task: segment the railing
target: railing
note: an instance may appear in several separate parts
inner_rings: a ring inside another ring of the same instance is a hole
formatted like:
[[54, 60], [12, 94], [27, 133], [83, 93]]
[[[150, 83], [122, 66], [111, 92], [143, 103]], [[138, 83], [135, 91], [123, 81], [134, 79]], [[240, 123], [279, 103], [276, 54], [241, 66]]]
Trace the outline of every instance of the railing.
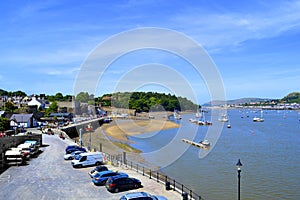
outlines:
[[120, 166], [121, 165], [132, 170], [136, 171], [136, 172], [148, 177], [159, 183], [164, 184], [166, 188], [166, 190], [172, 190], [177, 192], [184, 196], [183, 199], [196, 200], [204, 200], [201, 196], [194, 192], [194, 191], [183, 184], [162, 173], [158, 170], [152, 170], [138, 163], [122, 159], [122, 155], [111, 155], [107, 154], [108, 156], [108, 161], [110, 161], [112, 165]]
[[91, 142], [87, 142], [89, 143], [88, 148], [90, 150], [104, 152], [107, 154], [108, 160], [113, 165], [118, 166], [124, 166], [141, 174], [148, 177], [153, 180], [165, 185], [166, 186], [166, 190], [172, 190], [177, 192], [182, 195], [182, 199], [185, 200], [204, 200], [201, 196], [188, 187], [172, 178], [166, 175], [159, 171], [159, 169], [155, 170], [148, 168], [140, 163], [136, 163], [132, 161], [127, 160], [126, 156], [124, 156], [125, 152], [124, 151], [122, 156], [122, 154], [112, 155], [106, 152], [102, 148], [102, 143], [99, 144], [99, 147], [94, 144], [91, 144]]

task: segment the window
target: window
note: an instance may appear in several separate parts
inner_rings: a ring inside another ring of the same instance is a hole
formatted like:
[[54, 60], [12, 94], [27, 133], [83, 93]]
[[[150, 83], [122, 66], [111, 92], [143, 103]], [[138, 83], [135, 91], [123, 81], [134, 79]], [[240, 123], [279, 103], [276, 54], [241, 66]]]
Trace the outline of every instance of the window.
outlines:
[[83, 156], [80, 160], [80, 162], [85, 161], [87, 160], [87, 156]]
[[109, 174], [105, 174], [101, 177], [110, 177], [111, 176], [110, 172]]

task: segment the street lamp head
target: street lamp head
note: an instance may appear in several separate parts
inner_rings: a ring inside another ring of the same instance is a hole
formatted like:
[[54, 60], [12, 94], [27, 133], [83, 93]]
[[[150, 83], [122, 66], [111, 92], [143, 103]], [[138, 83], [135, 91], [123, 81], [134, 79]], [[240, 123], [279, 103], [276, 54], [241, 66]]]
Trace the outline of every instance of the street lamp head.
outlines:
[[241, 171], [242, 165], [241, 161], [239, 160], [241, 159], [239, 159], [236, 165], [238, 171]]

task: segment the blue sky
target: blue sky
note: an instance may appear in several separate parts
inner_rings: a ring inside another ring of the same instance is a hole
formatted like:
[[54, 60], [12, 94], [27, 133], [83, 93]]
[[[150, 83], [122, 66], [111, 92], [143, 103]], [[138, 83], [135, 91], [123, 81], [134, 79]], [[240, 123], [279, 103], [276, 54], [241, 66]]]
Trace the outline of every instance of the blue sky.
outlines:
[[[204, 1], [198, 0], [185, 2], [177, 0], [171, 1], [150, 0], [140, 1], [68, 1], [64, 0], [40, 1], [0, 1], [0, 45], [0, 88], [10, 91], [22, 90], [29, 94], [54, 94], [59, 91], [65, 94], [74, 94], [74, 84], [84, 62], [95, 48], [112, 36], [133, 29], [147, 27], [158, 27], [177, 31], [196, 41], [208, 54], [215, 64], [223, 81], [227, 99], [247, 97], [281, 98], [291, 92], [300, 90], [300, 1], [212, 1]], [[184, 74], [185, 79], [194, 90], [200, 104], [210, 100], [210, 93], [205, 83], [205, 77], [197, 77], [193, 71], [184, 60], [165, 52], [159, 51], [144, 50], [130, 53], [114, 62], [108, 69], [94, 92], [96, 96], [115, 91], [114, 82], [120, 81], [133, 67], [156, 63], [168, 66], [180, 74]], [[168, 86], [161, 84], [139, 86], [136, 90], [155, 90], [165, 92], [173, 92], [172, 86]], [[193, 99], [182, 90], [175, 94]], [[160, 74], [149, 70], [148, 76]], [[130, 84], [125, 81], [122, 85]], [[140, 73], [137, 69], [134, 73]]]

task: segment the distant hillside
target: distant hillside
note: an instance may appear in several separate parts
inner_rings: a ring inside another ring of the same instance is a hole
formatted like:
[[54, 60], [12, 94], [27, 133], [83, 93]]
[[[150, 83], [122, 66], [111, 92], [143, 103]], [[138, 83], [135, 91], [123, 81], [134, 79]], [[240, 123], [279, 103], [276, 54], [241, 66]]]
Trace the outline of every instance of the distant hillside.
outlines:
[[281, 102], [294, 103], [300, 103], [300, 92], [293, 92], [289, 94], [280, 100]]
[[226, 104], [231, 105], [235, 104], [236, 105], [248, 103], [259, 102], [266, 102], [271, 100], [273, 99], [259, 98], [242, 98], [238, 99], [225, 101], [214, 101], [208, 102], [202, 105], [203, 106], [219, 106], [224, 105]]
[[280, 103], [300, 103], [300, 92], [294, 92], [290, 93], [281, 99], [277, 99], [259, 98], [242, 98], [233, 100], [223, 101], [214, 101], [208, 102], [202, 105], [203, 106], [219, 106], [227, 104], [230, 105], [236, 104], [234, 105], [244, 104], [248, 103], [246, 104], [257, 102], [261, 102], [261, 103], [273, 101]]

